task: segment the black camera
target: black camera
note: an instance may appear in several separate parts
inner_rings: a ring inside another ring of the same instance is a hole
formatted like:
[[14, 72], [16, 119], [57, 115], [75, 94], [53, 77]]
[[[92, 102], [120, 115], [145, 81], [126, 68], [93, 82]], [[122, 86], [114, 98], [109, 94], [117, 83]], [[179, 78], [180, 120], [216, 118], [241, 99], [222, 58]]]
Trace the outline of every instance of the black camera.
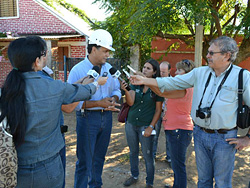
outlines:
[[200, 108], [197, 110], [196, 111], [196, 117], [199, 117], [201, 119], [210, 118], [211, 116], [211, 111], [209, 107], [204, 107], [206, 108]]

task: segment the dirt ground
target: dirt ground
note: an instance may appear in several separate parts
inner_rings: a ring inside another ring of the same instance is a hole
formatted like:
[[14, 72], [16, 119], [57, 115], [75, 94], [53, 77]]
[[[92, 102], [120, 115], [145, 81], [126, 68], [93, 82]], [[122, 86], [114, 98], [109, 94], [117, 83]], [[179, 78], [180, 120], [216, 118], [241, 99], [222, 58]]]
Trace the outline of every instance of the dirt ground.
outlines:
[[[124, 124], [117, 122], [117, 113], [113, 113], [113, 128], [112, 132], [111, 139], [106, 157], [106, 161], [104, 166], [103, 177], [103, 188], [123, 188], [123, 182], [130, 176], [129, 153], [129, 148], [128, 148], [125, 135]], [[65, 134], [66, 142], [67, 157], [66, 176], [66, 188], [72, 188], [74, 184], [74, 176], [76, 157], [76, 129], [75, 112], [70, 114], [64, 114], [65, 124], [69, 126], [69, 131]], [[167, 183], [172, 185], [173, 179], [173, 172], [169, 165], [165, 161], [165, 135], [163, 129], [160, 134], [158, 147], [158, 151], [157, 158], [155, 164], [155, 175], [154, 188], [164, 188], [164, 185]], [[237, 152], [236, 157], [234, 174], [233, 175], [233, 188], [247, 188], [250, 180], [250, 148], [248, 148], [243, 151]], [[188, 149], [187, 156], [187, 162], [186, 160], [187, 170], [188, 188], [193, 188], [197, 187], [197, 173], [195, 161], [194, 147], [193, 140]], [[140, 157], [140, 170], [139, 181], [134, 185], [130, 188], [144, 188], [145, 184], [146, 172], [144, 162], [141, 154]], [[238, 134], [242, 135], [246, 134], [246, 130], [240, 130]]]

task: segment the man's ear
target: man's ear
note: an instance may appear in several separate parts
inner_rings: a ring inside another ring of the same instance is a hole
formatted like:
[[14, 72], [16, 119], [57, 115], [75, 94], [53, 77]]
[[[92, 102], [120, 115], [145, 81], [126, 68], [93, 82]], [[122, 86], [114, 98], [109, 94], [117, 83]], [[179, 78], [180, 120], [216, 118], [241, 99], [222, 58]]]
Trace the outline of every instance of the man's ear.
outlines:
[[226, 57], [227, 61], [231, 61], [231, 53], [227, 52], [229, 53], [226, 53]]

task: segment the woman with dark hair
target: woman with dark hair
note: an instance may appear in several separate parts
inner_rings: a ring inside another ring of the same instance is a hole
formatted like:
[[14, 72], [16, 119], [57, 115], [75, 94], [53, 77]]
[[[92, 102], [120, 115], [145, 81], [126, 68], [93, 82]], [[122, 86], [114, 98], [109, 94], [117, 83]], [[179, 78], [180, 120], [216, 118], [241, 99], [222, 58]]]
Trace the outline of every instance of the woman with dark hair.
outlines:
[[8, 50], [8, 56], [14, 69], [9, 73], [1, 90], [0, 107], [1, 114], [0, 119], [1, 123], [5, 117], [7, 120], [7, 124], [13, 137], [17, 152], [18, 159], [17, 188], [26, 188], [31, 187], [42, 188], [46, 187], [61, 188], [63, 183], [64, 176], [62, 163], [58, 152], [63, 148], [64, 144], [60, 129], [60, 117], [61, 105], [83, 100], [88, 100], [95, 92], [97, 88], [97, 84], [104, 84], [107, 78], [101, 78], [96, 82], [86, 85], [77, 84], [73, 85], [52, 80], [43, 79], [37, 72], [43, 68], [46, 62], [47, 51], [46, 42], [41, 38], [37, 36], [29, 36], [24, 38], [20, 38], [10, 43]]
[[[129, 92], [126, 88], [127, 84], [123, 83], [122, 84], [121, 88], [125, 91], [126, 101], [130, 107], [127, 120], [125, 127], [127, 141], [130, 151], [130, 160], [131, 172], [132, 176], [124, 182], [124, 186], [129, 186], [137, 182], [139, 171], [138, 165], [139, 161], [138, 154], [139, 156], [139, 141], [141, 145], [144, 160], [145, 160], [147, 176], [146, 181], [146, 187], [148, 188], [153, 187], [154, 175], [154, 171], [153, 142], [153, 137], [151, 134], [161, 114], [162, 104], [163, 98], [156, 95], [149, 87], [145, 86], [135, 86], [131, 85], [131, 89]], [[148, 78], [153, 78], [160, 77], [160, 73], [159, 64], [156, 60], [150, 58], [144, 65], [142, 71], [143, 75]]]

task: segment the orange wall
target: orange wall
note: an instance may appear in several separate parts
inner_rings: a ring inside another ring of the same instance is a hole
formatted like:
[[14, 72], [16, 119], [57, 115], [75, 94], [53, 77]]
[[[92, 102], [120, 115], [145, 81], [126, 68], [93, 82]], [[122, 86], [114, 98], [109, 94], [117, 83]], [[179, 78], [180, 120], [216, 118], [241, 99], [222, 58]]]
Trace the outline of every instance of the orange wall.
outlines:
[[[159, 61], [160, 62], [164, 61], [168, 61], [171, 65], [172, 69], [171, 71], [171, 75], [173, 76], [176, 74], [174, 74], [176, 70], [175, 65], [178, 62], [184, 59], [189, 59], [194, 61], [195, 56], [195, 52], [194, 48], [190, 47], [187, 46], [184, 42], [179, 39], [163, 39], [159, 37], [155, 37], [152, 41], [152, 48], [154, 51], [155, 52], [151, 53], [151, 57]], [[247, 59], [239, 64], [240, 67], [250, 70], [250, 58]], [[180, 46], [176, 49], [174, 49], [166, 55], [165, 54], [166, 51], [171, 44], [175, 43], [178, 42]], [[240, 37], [237, 41], [238, 44], [240, 40], [241, 42], [241, 38]], [[206, 62], [203, 58], [203, 64], [205, 65]], [[162, 57], [162, 58], [160, 61], [159, 59]]]

